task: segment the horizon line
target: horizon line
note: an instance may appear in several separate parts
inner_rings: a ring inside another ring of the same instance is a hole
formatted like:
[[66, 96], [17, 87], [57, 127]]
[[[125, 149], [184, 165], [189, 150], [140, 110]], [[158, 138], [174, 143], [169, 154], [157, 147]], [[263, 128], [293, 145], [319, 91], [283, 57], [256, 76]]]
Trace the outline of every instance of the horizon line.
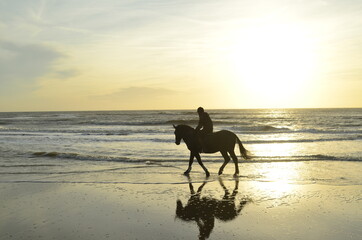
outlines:
[[[1, 111], [0, 109], [0, 113], [16, 113], [45, 112], [102, 112], [131, 111], [175, 111], [192, 110], [197, 109], [197, 107], [195, 108], [186, 108], [164, 109], [133, 109], [103, 110], [51, 110], [30, 110], [8, 111]], [[299, 110], [308, 109], [362, 109], [362, 107], [295, 107], [277, 108], [279, 107], [272, 108], [264, 107], [266, 108], [260, 107], [256, 107], [258, 108], [205, 108], [209, 111], [210, 110], [257, 110], [278, 109], [301, 109]]]

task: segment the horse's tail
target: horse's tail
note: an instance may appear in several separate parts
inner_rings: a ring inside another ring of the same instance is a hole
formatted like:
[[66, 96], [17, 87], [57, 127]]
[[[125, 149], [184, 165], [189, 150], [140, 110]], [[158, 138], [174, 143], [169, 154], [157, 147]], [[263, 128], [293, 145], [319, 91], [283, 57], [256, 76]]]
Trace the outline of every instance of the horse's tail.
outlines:
[[249, 155], [249, 151], [246, 149], [244, 147], [242, 143], [238, 137], [236, 136], [237, 143], [238, 143], [241, 155], [245, 160], [249, 159], [252, 157]]

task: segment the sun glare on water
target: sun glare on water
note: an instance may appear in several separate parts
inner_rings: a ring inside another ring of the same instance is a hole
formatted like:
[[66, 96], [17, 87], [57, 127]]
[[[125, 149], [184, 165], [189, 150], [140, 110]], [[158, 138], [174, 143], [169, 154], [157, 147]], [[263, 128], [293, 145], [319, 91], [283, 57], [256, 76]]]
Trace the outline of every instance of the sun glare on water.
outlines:
[[292, 194], [300, 187], [294, 183], [298, 181], [300, 168], [302, 163], [268, 163], [266, 164], [260, 165], [258, 170], [260, 175], [263, 176], [260, 182], [253, 182], [254, 187], [264, 195], [273, 198], [280, 198]]
[[233, 85], [249, 93], [250, 97], [269, 107], [286, 107], [286, 101], [289, 103], [296, 103], [301, 99], [298, 99], [298, 92], [310, 87], [316, 60], [313, 41], [309, 38], [307, 33], [301, 26], [287, 23], [264, 23], [259, 25], [248, 28], [235, 32], [231, 46], [229, 57], [232, 68], [234, 79]]

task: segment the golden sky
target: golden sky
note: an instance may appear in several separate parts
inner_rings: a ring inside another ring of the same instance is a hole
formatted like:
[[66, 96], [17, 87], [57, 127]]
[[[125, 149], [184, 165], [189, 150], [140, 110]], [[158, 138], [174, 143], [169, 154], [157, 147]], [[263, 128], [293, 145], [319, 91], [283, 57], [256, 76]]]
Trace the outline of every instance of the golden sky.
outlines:
[[0, 111], [112, 110], [147, 109], [186, 109], [201, 106], [208, 108], [245, 108], [362, 107], [362, 0], [334, 0], [330, 1], [308, 0], [267, 0], [263, 1], [223, 0], [188, 1], [156, 0], [103, 0], [53, 0], [25, 1], [1, 0], [0, 5]]

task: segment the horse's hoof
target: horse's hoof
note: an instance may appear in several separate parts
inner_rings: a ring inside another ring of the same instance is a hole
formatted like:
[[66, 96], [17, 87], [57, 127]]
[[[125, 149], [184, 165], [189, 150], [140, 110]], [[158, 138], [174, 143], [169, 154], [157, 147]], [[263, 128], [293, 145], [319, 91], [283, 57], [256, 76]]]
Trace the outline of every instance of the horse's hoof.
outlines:
[[209, 177], [210, 175], [210, 173], [208, 172], [206, 172], [206, 177]]
[[189, 176], [189, 172], [187, 171], [183, 173], [183, 175], [188, 176]]

